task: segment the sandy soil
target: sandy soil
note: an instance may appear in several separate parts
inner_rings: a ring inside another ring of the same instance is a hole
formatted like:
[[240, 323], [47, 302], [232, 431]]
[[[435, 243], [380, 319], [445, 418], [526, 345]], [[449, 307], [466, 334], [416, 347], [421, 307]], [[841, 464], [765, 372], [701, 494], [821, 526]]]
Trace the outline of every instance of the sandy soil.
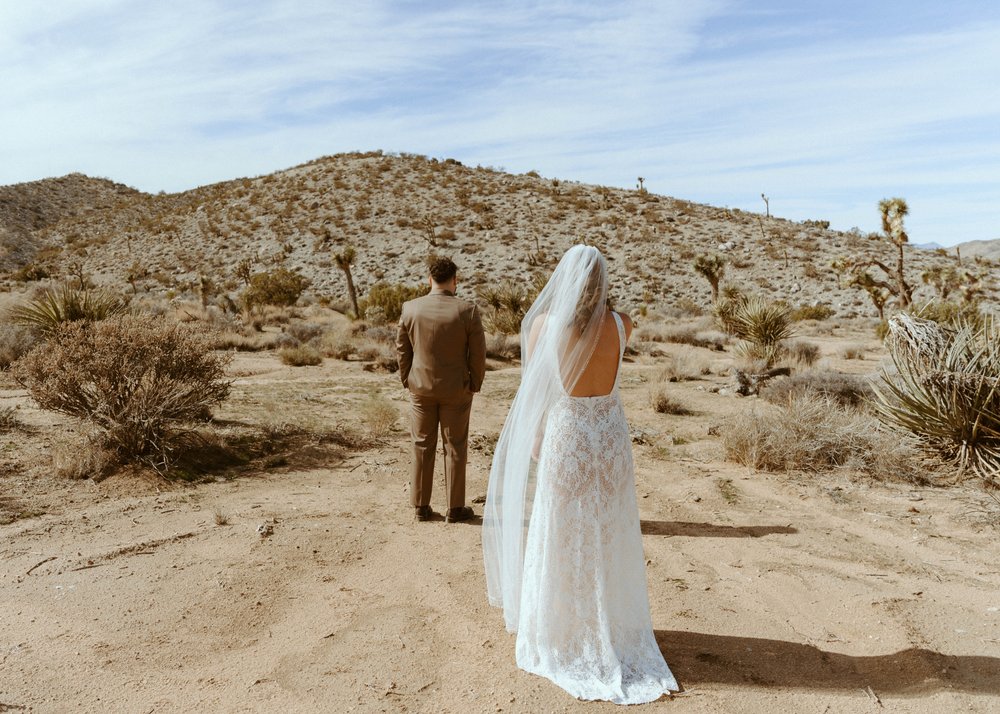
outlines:
[[[516, 669], [513, 640], [486, 601], [478, 520], [470, 524], [414, 523], [407, 497], [407, 439], [401, 428], [379, 448], [303, 468], [296, 465], [204, 484], [169, 484], [120, 476], [99, 483], [58, 480], [44, 468], [18, 468], [30, 447], [41, 464], [73, 428], [38, 411], [12, 384], [0, 389], [0, 407], [18, 403], [23, 420], [37, 429], [30, 438], [16, 431], [0, 437], [0, 499], [22, 516], [0, 528], [0, 712], [397, 712], [611, 712], [614, 705], [578, 702], [550, 683]], [[1000, 712], [1000, 569], [995, 531], [970, 514], [975, 491], [867, 483], [848, 474], [756, 475], [726, 461], [708, 428], [747, 401], [709, 391], [722, 376], [677, 384], [672, 391], [697, 413], [692, 416], [662, 416], [650, 410], [647, 393], [658, 365], [638, 362], [625, 366], [623, 392], [632, 427], [653, 436], [654, 443], [636, 445], [637, 482], [654, 626], [663, 651], [685, 692], [644, 708], [678, 712]], [[233, 418], [276, 411], [327, 422], [350, 417], [359, 395], [378, 390], [405, 406], [405, 394], [393, 377], [329, 359], [320, 367], [290, 369], [269, 355], [239, 357], [237, 391], [220, 416]], [[490, 373], [473, 413], [473, 434], [496, 435], [516, 386], [519, 370], [509, 367]], [[490, 457], [472, 452], [468, 495], [484, 495]], [[443, 485], [439, 479], [432, 505], [443, 507]], [[854, 371], [874, 368], [870, 360], [848, 364]], [[274, 528], [269, 538], [256, 533], [264, 522]]]

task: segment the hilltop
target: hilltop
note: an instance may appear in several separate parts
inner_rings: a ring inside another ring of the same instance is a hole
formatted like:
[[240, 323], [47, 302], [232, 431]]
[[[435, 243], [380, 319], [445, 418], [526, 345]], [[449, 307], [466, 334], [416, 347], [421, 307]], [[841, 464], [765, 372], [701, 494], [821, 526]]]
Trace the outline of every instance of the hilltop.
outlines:
[[[885, 245], [860, 233], [832, 231], [823, 220], [799, 222], [653, 194], [541, 177], [535, 172], [518, 175], [410, 154], [394, 155], [371, 152], [329, 156], [260, 177], [236, 179], [174, 194], [149, 195], [108, 181], [78, 175], [0, 188], [0, 225], [18, 237], [4, 267], [10, 270], [36, 263], [54, 275], [83, 271], [99, 283], [133, 284], [136, 290], [174, 294], [196, 289], [202, 275], [233, 295], [242, 287], [235, 270], [240, 261], [251, 261], [256, 271], [279, 265], [300, 271], [312, 281], [312, 292], [341, 305], [346, 293], [346, 281], [331, 256], [348, 245], [357, 249], [354, 278], [362, 294], [377, 281], [415, 283], [423, 280], [423, 262], [430, 251], [454, 255], [467, 289], [530, 273], [547, 274], [567, 247], [582, 241], [600, 247], [612, 262], [615, 298], [625, 309], [665, 309], [686, 304], [707, 305], [710, 293], [706, 281], [692, 270], [691, 262], [698, 253], [719, 252], [727, 256], [726, 283], [796, 305], [825, 303], [843, 317], [875, 315], [864, 293], [843, 286], [829, 266], [835, 260], [863, 254], [891, 259]], [[907, 248], [910, 282], [920, 286], [920, 273], [933, 265], [954, 265], [955, 256]], [[933, 297], [931, 287], [919, 286], [917, 299]]]

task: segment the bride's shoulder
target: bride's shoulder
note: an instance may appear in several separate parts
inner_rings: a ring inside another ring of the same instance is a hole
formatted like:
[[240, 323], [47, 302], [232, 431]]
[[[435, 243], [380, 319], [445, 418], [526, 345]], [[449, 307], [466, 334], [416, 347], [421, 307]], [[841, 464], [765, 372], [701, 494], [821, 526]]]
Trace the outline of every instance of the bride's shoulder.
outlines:
[[628, 314], [623, 312], [615, 311], [611, 311], [611, 313], [616, 314], [620, 318], [625, 329], [626, 335], [630, 335], [634, 327], [633, 322]]

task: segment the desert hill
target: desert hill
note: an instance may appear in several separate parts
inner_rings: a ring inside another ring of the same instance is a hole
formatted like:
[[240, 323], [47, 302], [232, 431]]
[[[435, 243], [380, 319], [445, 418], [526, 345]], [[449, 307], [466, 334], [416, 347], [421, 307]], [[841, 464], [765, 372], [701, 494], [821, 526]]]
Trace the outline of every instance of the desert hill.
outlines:
[[65, 176], [5, 186], [0, 186], [0, 260], [12, 264], [23, 264], [34, 255], [32, 234], [69, 219], [77, 218], [93, 212], [112, 208], [121, 201], [140, 195], [136, 190], [106, 179], [90, 177], [77, 173]]
[[[825, 303], [843, 317], [875, 315], [865, 294], [843, 286], [829, 266], [833, 260], [862, 255], [891, 259], [887, 246], [860, 233], [828, 230], [824, 221], [796, 222], [739, 210], [702, 205], [641, 190], [626, 190], [544, 178], [533, 172], [518, 175], [410, 154], [393, 155], [371, 152], [330, 156], [260, 177], [236, 179], [175, 194], [149, 195], [101, 180], [77, 176], [0, 188], [0, 226], [22, 237], [7, 269], [37, 263], [54, 275], [83, 271], [99, 282], [123, 285], [129, 280], [137, 290], [177, 295], [196, 288], [203, 276], [233, 295], [242, 287], [235, 270], [240, 261], [252, 261], [254, 271], [280, 265], [300, 271], [312, 281], [312, 293], [342, 303], [347, 285], [331, 256], [350, 245], [358, 252], [353, 274], [361, 294], [378, 281], [413, 283], [422, 280], [424, 260], [429, 252], [452, 254], [460, 264], [464, 286], [474, 287], [533, 272], [547, 273], [564, 250], [579, 241], [599, 246], [612, 262], [616, 300], [626, 309], [663, 309], [686, 304], [708, 304], [709, 284], [691, 268], [696, 254], [718, 252], [727, 255], [726, 283], [797, 305]], [[921, 272], [935, 265], [954, 265], [955, 256], [907, 248], [910, 282], [919, 286]], [[934, 290], [921, 284], [916, 298], [929, 300]], [[992, 272], [992, 261], [981, 261], [979, 269]]]

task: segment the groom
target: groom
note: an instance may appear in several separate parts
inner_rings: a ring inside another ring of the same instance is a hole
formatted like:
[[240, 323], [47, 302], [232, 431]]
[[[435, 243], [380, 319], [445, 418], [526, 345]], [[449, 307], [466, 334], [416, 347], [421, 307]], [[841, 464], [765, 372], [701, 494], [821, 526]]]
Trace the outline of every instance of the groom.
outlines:
[[474, 515], [472, 508], [465, 506], [465, 481], [469, 420], [474, 393], [480, 390], [485, 372], [485, 336], [476, 305], [455, 297], [457, 286], [457, 267], [449, 258], [432, 258], [429, 266], [431, 291], [427, 295], [404, 303], [397, 333], [397, 349], [401, 382], [411, 393], [411, 431], [413, 442], [413, 460], [411, 484], [411, 499], [417, 521], [429, 521], [434, 514], [429, 504], [431, 496], [438, 428], [442, 434], [445, 450], [445, 477], [448, 505], [445, 522], [470, 520]]

